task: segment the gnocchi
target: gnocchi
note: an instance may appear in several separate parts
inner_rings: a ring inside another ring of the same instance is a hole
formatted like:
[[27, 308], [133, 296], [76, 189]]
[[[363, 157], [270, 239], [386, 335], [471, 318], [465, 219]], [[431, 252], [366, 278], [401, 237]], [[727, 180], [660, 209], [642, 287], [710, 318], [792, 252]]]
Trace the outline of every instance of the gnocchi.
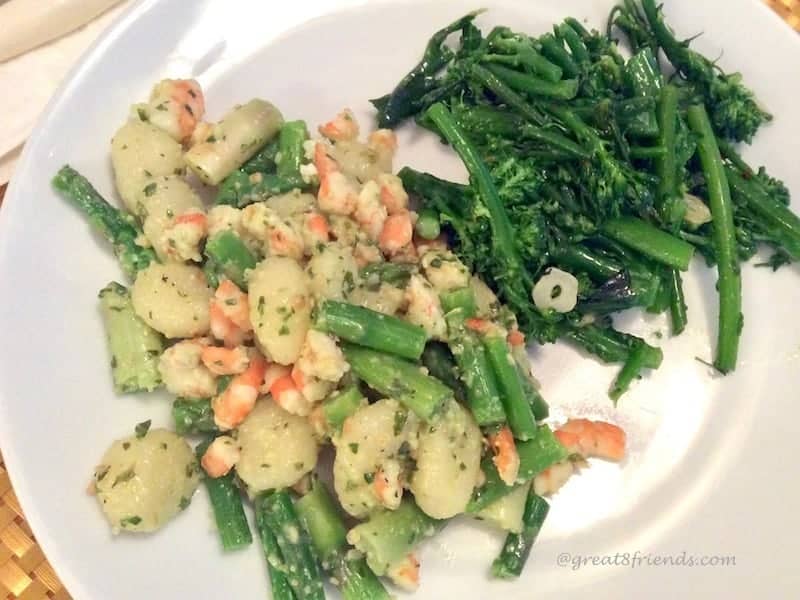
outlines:
[[253, 495], [265, 490], [290, 487], [315, 468], [317, 461], [318, 448], [314, 431], [307, 419], [287, 412], [269, 398], [259, 400], [244, 422], [239, 426], [237, 440], [240, 447], [240, 456], [235, 468], [238, 475], [247, 486], [248, 492]]
[[105, 453], [95, 470], [93, 484], [97, 499], [113, 531], [148, 532], [157, 530], [188, 506], [199, 483], [199, 466], [191, 448], [180, 436], [163, 429], [153, 429], [142, 435], [138, 434], [115, 441]]

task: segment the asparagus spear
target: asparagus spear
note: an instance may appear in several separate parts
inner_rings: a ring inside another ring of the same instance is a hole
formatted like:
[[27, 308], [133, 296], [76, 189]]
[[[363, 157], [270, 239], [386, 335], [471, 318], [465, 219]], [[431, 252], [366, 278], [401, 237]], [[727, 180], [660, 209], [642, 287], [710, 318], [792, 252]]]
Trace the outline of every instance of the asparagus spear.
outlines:
[[420, 541], [433, 535], [443, 527], [447, 522], [433, 519], [420, 510], [411, 498], [404, 498], [397, 510], [380, 512], [371, 516], [369, 520], [356, 526], [347, 533], [347, 540], [366, 555], [367, 564], [376, 575], [384, 575], [390, 565], [405, 557]]
[[249, 174], [242, 171], [235, 171], [224, 179], [220, 186], [215, 200], [215, 204], [229, 205], [238, 208], [242, 208], [252, 203], [262, 201], [272, 196], [286, 193], [296, 188], [302, 188], [306, 185], [300, 177], [284, 177], [271, 173], [255, 173]]
[[450, 348], [458, 365], [462, 383], [465, 387], [467, 403], [478, 425], [485, 426], [506, 422], [506, 415], [499, 388], [487, 351], [476, 334], [466, 329], [464, 325], [465, 319], [475, 314], [475, 298], [470, 287], [442, 294], [442, 305], [447, 310], [446, 317]]
[[500, 554], [492, 564], [492, 573], [495, 577], [508, 579], [519, 577], [530, 554], [531, 549], [536, 539], [549, 510], [549, 505], [545, 500], [534, 493], [532, 488], [528, 495], [523, 518], [523, 530], [519, 533], [512, 533], [508, 535]]
[[[212, 478], [207, 475], [204, 478], [204, 483], [209, 495], [220, 540], [224, 551], [231, 551], [243, 548], [252, 543], [252, 535], [244, 511], [240, 492], [234, 481], [233, 472], [222, 477]], [[202, 458], [214, 438], [212, 437], [200, 443], [195, 450], [199, 461]]]
[[322, 409], [329, 426], [334, 430], [340, 430], [345, 420], [367, 402], [357, 385], [351, 385], [335, 393], [323, 402]]
[[380, 581], [367, 566], [364, 558], [351, 556], [347, 548], [345, 527], [326, 489], [319, 481], [314, 481], [311, 491], [298, 500], [295, 506], [299, 517], [305, 528], [309, 533], [314, 548], [321, 561], [323, 569], [331, 576], [331, 580], [341, 590], [345, 600], [388, 600], [390, 597]]
[[139, 246], [136, 241], [144, 234], [137, 228], [136, 222], [133, 216], [110, 205], [97, 191], [87, 179], [70, 166], [64, 165], [52, 180], [52, 186], [85, 215], [90, 224], [112, 244], [114, 253], [126, 274], [134, 279], [137, 272], [157, 260], [152, 249]]
[[243, 290], [247, 289], [246, 271], [255, 267], [257, 262], [256, 258], [239, 237], [231, 231], [223, 231], [210, 238], [206, 243], [205, 250], [209, 262], [213, 262], [216, 272], [227, 277]]
[[304, 151], [303, 144], [308, 138], [308, 133], [306, 123], [301, 120], [285, 122], [281, 128], [279, 135], [278, 149], [276, 169], [278, 177], [295, 180], [300, 179], [300, 166], [304, 157]]
[[176, 398], [172, 407], [172, 414], [176, 433], [180, 435], [185, 435], [203, 433], [213, 433], [219, 431], [214, 421], [214, 416], [209, 399], [194, 399]]
[[332, 300], [325, 300], [317, 310], [314, 324], [315, 328], [335, 335], [344, 340], [370, 348], [414, 360], [419, 359], [423, 351], [428, 337], [424, 329], [395, 317], [390, 316], [359, 306]]
[[[538, 427], [534, 438], [528, 441], [517, 441], [516, 445], [520, 460], [520, 466], [517, 484], [524, 484], [555, 463], [567, 458], [568, 452], [555, 437], [548, 426], [544, 425]], [[515, 486], [510, 486], [502, 481], [491, 459], [487, 457], [482, 463], [481, 467], [486, 477], [485, 483], [480, 487], [476, 489], [467, 507], [467, 513], [476, 513], [493, 502], [514, 490]]]
[[129, 291], [119, 283], [111, 282], [99, 292], [101, 311], [106, 331], [111, 358], [111, 366], [115, 390], [119, 393], [123, 393], [155, 390], [161, 383], [161, 376], [158, 368], [159, 358], [163, 350], [163, 337], [147, 325], [134, 312]]
[[262, 549], [266, 559], [271, 588], [272, 600], [295, 600], [295, 596], [289, 583], [289, 574], [276, 539], [262, 511], [256, 511], [256, 526], [261, 541]]
[[297, 600], [321, 600], [325, 597], [318, 563], [307, 532], [300, 522], [291, 499], [287, 491], [280, 490], [272, 492], [264, 493], [256, 497], [255, 506], [257, 517], [261, 519], [264, 526], [272, 532], [283, 559], [290, 586]]
[[400, 358], [351, 344], [343, 344], [343, 350], [346, 358], [355, 374], [376, 391], [398, 400], [427, 422], [440, 411], [446, 400], [453, 397], [453, 391], [436, 379], [422, 372], [419, 366]]
[[276, 169], [276, 156], [278, 152], [278, 140], [273, 138], [262, 147], [256, 154], [243, 164], [240, 170], [245, 173], [249, 174], [258, 173], [274, 173]]
[[460, 401], [464, 400], [466, 396], [466, 392], [460, 378], [460, 371], [458, 366], [452, 353], [446, 344], [442, 342], [432, 341], [427, 344], [421, 358], [422, 362], [430, 375], [441, 381], [453, 391], [456, 399]]
[[531, 405], [527, 400], [526, 391], [505, 337], [496, 335], [488, 335], [483, 338], [483, 344], [501, 393], [501, 399], [508, 423], [516, 439], [524, 441], [532, 439], [536, 435], [537, 429]]

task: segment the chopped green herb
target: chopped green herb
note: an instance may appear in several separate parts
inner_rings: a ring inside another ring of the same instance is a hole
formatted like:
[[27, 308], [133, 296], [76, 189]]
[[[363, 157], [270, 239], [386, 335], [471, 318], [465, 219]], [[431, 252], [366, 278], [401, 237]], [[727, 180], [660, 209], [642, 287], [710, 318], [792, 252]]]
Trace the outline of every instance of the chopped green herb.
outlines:
[[151, 424], [151, 420], [149, 419], [140, 423], [135, 426], [135, 434], [137, 439], [143, 438], [148, 432], [150, 428]]

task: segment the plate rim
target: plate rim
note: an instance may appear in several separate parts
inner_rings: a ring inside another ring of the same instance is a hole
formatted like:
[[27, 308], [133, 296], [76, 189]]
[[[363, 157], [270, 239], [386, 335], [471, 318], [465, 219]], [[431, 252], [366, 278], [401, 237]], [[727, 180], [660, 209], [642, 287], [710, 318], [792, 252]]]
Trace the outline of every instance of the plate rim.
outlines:
[[[135, 0], [123, 10], [80, 56], [64, 77], [38, 118], [30, 136], [25, 143], [19, 160], [15, 168], [15, 173], [30, 171], [29, 164], [40, 146], [46, 139], [45, 134], [56, 110], [76, 86], [80, 85], [88, 69], [102, 59], [103, 49], [136, 24], [144, 14], [157, 5], [169, 3], [179, 3], [185, 0]], [[21, 464], [25, 443], [20, 441], [14, 442], [13, 429], [6, 419], [0, 419], [0, 439], [2, 443], [3, 460], [14, 492], [45, 558], [51, 565], [67, 591], [75, 598], [94, 598], [89, 590], [62, 558], [62, 553], [56, 552], [56, 543], [48, 531], [44, 514], [37, 511], [29, 512], [25, 510], [26, 504], [32, 505], [34, 501], [27, 485], [28, 477], [23, 474]], [[22, 178], [11, 176], [0, 212], [0, 268], [4, 263], [4, 254], [12, 242], [11, 231], [15, 223], [13, 215], [21, 194]], [[731, 10], [739, 10], [743, 6], [757, 6], [760, 13], [769, 15], [771, 33], [791, 40], [800, 51], [800, 35], [763, 0], [727, 0]], [[312, 19], [337, 13], [342, 10], [358, 10], [360, 6], [348, 5], [346, 0], [326, 0], [330, 2], [321, 13], [310, 12], [294, 27], [301, 27]], [[0, 414], [9, 401], [0, 380]], [[281, 35], [290, 31], [293, 27], [282, 29]], [[377, 0], [381, 2], [391, 3], [395, 0]], [[376, 0], [370, 0], [368, 4], [374, 4]]]

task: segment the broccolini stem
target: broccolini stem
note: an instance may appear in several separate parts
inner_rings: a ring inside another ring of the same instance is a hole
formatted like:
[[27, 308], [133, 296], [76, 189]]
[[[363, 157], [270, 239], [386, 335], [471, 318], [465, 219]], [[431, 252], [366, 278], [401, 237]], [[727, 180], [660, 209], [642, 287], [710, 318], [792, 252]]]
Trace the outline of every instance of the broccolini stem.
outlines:
[[631, 159], [635, 159], [648, 160], [648, 159], [657, 160], [665, 155], [667, 152], [664, 147], [659, 145], [660, 146], [650, 146], [646, 147], [640, 146], [631, 146], [629, 149], [629, 155]]
[[549, 33], [540, 37], [539, 41], [541, 45], [541, 53], [551, 61], [559, 66], [567, 77], [574, 78], [580, 74], [580, 69], [570, 54], [564, 47], [561, 41]]
[[800, 218], [787, 206], [764, 191], [762, 187], [753, 181], [748, 179], [736, 169], [726, 167], [725, 170], [732, 194], [746, 204], [749, 209], [764, 221], [765, 225], [771, 230], [775, 230], [781, 244], [781, 248], [796, 260], [800, 260]]
[[620, 217], [607, 221], [603, 226], [603, 230], [608, 236], [617, 241], [636, 250], [658, 262], [676, 269], [687, 270], [694, 252], [693, 246], [677, 237], [671, 235], [638, 218], [632, 217]]
[[632, 350], [640, 344], [646, 345], [648, 349], [646, 353], [647, 360], [645, 366], [652, 369], [659, 368], [663, 357], [662, 351], [658, 348], [647, 345], [641, 338], [615, 330], [609, 327], [600, 327], [596, 325], [586, 325], [582, 326], [573, 326], [565, 332], [565, 336], [578, 345], [607, 363], [623, 363], [627, 361]]
[[489, 64], [486, 68], [496, 76], [517, 91], [534, 96], [538, 96], [560, 100], [570, 100], [576, 96], [578, 88], [578, 79], [562, 80], [558, 82], [553, 82], [520, 72], [498, 64]]
[[606, 281], [623, 271], [624, 267], [616, 261], [608, 257], [592, 252], [584, 246], [579, 244], [563, 245], [551, 257], [557, 265], [567, 267], [567, 270], [575, 269], [585, 272], [595, 280]]
[[657, 114], [659, 130], [659, 145], [664, 148], [664, 153], [655, 159], [654, 164], [655, 170], [659, 180], [657, 191], [657, 208], [663, 222], [671, 226], [680, 224], [686, 205], [680, 201], [678, 171], [676, 152], [676, 136], [678, 97], [678, 89], [672, 85], [667, 85], [662, 88], [659, 99]]
[[697, 137], [697, 152], [699, 156], [708, 192], [708, 199], [712, 217], [712, 237], [717, 262], [719, 303], [718, 333], [715, 366], [721, 373], [727, 373], [735, 369], [743, 320], [741, 309], [741, 278], [738, 260], [736, 236], [733, 219], [734, 208], [731, 199], [728, 182], [712, 126], [705, 108], [701, 105], [694, 105], [688, 108], [688, 119], [690, 127]]
[[561, 68], [544, 57], [530, 45], [518, 39], [501, 37], [491, 41], [490, 46], [506, 52], [512, 52], [512, 55], [504, 55], [488, 54], [481, 58], [485, 62], [502, 62], [516, 66], [525, 66], [530, 68], [533, 73], [546, 80], [554, 83], [561, 80], [563, 72]]
[[670, 286], [670, 314], [672, 331], [673, 335], [678, 335], [683, 332], [687, 324], [687, 306], [685, 302], [681, 276], [679, 271], [675, 269], [671, 269], [669, 282]]
[[539, 111], [528, 103], [523, 97], [518, 94], [508, 85], [487, 69], [478, 65], [473, 65], [471, 69], [471, 73], [476, 80], [482, 85], [491, 91], [501, 100], [527, 120], [537, 125], [543, 125], [546, 121], [545, 116]]
[[609, 397], [613, 400], [615, 404], [628, 389], [633, 381], [639, 376], [641, 371], [644, 367], [644, 363], [646, 359], [646, 346], [640, 345], [632, 350], [628, 359], [624, 364], [613, 383], [609, 392]]
[[565, 22], [554, 27], [555, 34], [565, 42], [569, 48], [573, 59], [579, 64], [586, 64], [590, 62], [590, 56], [587, 48], [577, 31], [569, 24]]
[[448, 109], [442, 103], [435, 103], [428, 109], [427, 114], [443, 136], [460, 156], [471, 176], [478, 195], [489, 213], [492, 232], [492, 241], [499, 259], [505, 263], [506, 269], [505, 278], [498, 283], [511, 304], [517, 306], [525, 305], [529, 302], [527, 297], [532, 286], [531, 276], [524, 268], [517, 249], [514, 232], [505, 209], [486, 165], [481, 159], [476, 149], [456, 123]]

